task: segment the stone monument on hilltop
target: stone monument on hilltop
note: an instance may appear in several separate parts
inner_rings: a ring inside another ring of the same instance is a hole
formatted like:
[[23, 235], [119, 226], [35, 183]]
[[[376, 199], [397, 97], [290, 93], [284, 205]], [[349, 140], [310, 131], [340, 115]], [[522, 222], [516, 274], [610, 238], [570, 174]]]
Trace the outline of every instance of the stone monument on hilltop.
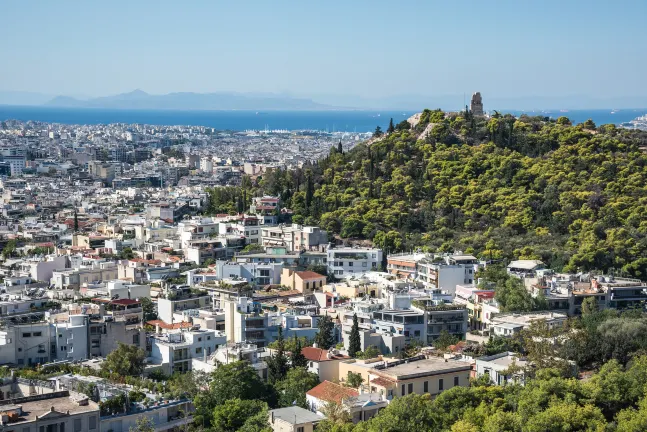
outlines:
[[484, 115], [482, 99], [480, 92], [475, 92], [472, 97], [471, 99], [470, 110], [473, 115], [478, 116], [482, 116]]

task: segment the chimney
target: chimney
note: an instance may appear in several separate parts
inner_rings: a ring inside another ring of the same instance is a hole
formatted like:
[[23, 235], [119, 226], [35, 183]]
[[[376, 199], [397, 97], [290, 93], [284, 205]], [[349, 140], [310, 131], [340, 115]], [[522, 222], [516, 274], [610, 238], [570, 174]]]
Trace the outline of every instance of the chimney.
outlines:
[[312, 346], [314, 348], [318, 348], [318, 344], [317, 343], [313, 343]]

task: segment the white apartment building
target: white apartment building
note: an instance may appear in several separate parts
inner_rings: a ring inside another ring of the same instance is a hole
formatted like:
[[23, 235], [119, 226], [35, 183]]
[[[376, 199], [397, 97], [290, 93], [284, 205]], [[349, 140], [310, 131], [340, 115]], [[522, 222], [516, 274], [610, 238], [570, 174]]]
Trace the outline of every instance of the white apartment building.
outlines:
[[177, 294], [170, 299], [168, 298], [159, 298], [157, 302], [158, 308], [158, 315], [161, 320], [168, 324], [172, 324], [174, 321], [174, 314], [189, 310], [204, 309], [211, 309], [212, 299], [210, 295], [198, 295], [187, 293], [183, 294]]
[[476, 282], [476, 273], [480, 267], [479, 262], [476, 257], [469, 255], [453, 255], [455, 256], [444, 257], [426, 258], [419, 261], [417, 265], [417, 279], [423, 284], [426, 289], [436, 290], [438, 289], [451, 294], [455, 294], [457, 285], [470, 285]]
[[58, 361], [59, 360], [82, 361], [89, 358], [88, 345], [88, 315], [70, 315], [68, 321], [63, 323], [58, 323], [52, 324]]
[[156, 334], [150, 338], [151, 354], [150, 359], [150, 363], [160, 366], [162, 370], [165, 374], [170, 375], [176, 372], [184, 372], [192, 370], [192, 358], [204, 360], [215, 352], [217, 347], [226, 343], [225, 335], [221, 332], [213, 330], [199, 329], [191, 329], [189, 330], [176, 330], [162, 334]]
[[259, 304], [253, 302], [251, 298], [243, 297], [236, 298], [238, 299], [221, 300], [225, 314], [225, 330], [228, 343], [250, 343], [255, 344], [259, 347], [264, 347], [268, 341], [268, 314], [261, 311]]
[[20, 267], [20, 271], [24, 274], [28, 274], [33, 281], [49, 282], [55, 270], [67, 268], [67, 258], [64, 256], [49, 255], [42, 260], [31, 260], [23, 262]]
[[328, 235], [326, 231], [314, 226], [303, 226], [296, 224], [290, 225], [280, 225], [271, 227], [267, 226], [263, 226], [261, 230], [262, 244], [265, 246], [281, 246], [285, 247], [287, 251], [293, 252], [310, 251], [324, 251], [328, 244]]
[[356, 274], [371, 271], [376, 271], [382, 262], [382, 249], [370, 248], [341, 247], [339, 248], [328, 248], [327, 253], [327, 260], [328, 274], [332, 274], [337, 278], [343, 278]]

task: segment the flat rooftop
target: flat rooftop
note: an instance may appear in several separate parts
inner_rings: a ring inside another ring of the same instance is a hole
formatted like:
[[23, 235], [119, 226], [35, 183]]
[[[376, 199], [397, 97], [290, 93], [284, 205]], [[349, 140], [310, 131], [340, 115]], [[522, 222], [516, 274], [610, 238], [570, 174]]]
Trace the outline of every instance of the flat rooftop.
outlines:
[[385, 377], [395, 380], [402, 380], [414, 378], [422, 376], [435, 375], [459, 371], [468, 371], [472, 369], [469, 363], [452, 360], [447, 360], [440, 358], [430, 358], [404, 363], [399, 365], [376, 371], [376, 373]]
[[521, 360], [515, 356], [510, 355], [502, 357], [489, 361], [489, 363], [508, 368], [514, 364], [520, 367], [524, 367], [528, 365], [528, 362], [524, 360]]
[[[52, 411], [52, 406], [55, 411], [65, 413], [72, 415], [95, 411], [99, 414], [99, 408], [98, 404], [92, 401], [88, 401], [88, 405], [80, 406], [68, 396], [56, 397], [39, 400], [24, 402], [15, 401], [15, 405], [22, 406], [22, 414], [17, 421], [9, 423], [10, 427], [21, 423], [35, 421], [37, 415], [39, 418]], [[13, 405], [0, 405], [0, 411], [1, 411]]]
[[524, 325], [537, 320], [544, 320], [548, 321], [555, 320], [564, 320], [568, 317], [565, 313], [552, 312], [539, 312], [535, 313], [515, 314], [505, 314], [496, 316], [492, 318], [492, 324], [502, 323], [506, 323]]

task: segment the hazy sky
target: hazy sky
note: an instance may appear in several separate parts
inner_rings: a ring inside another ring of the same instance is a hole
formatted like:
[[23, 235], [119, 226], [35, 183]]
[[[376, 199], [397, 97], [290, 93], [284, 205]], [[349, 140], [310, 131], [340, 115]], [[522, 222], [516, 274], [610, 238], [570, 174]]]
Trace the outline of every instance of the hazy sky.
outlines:
[[62, 94], [108, 95], [140, 88], [150, 93], [232, 91], [288, 92], [301, 95], [332, 94], [353, 94], [362, 96], [419, 93], [434, 95], [470, 93], [475, 90], [500, 96], [573, 94], [604, 97], [647, 94], [646, 74], [647, 0], [524, 0], [400, 1], [282, 1], [278, 0], [184, 1], [175, 0], [45, 1], [0, 1], [0, 90], [15, 90]]

